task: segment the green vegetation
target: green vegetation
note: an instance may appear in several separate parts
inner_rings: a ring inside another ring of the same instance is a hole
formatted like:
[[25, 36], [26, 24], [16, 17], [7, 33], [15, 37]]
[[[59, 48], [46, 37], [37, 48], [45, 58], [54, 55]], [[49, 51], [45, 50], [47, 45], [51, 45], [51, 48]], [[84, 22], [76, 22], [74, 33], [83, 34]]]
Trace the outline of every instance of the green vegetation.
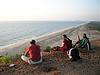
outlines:
[[100, 32], [100, 22], [93, 21], [85, 25], [82, 26], [85, 26], [86, 29], [93, 30], [99, 30]]
[[43, 50], [46, 52], [50, 52], [51, 48], [52, 47], [48, 46]]
[[11, 58], [8, 56], [0, 56], [0, 63], [5, 64], [11, 63]]

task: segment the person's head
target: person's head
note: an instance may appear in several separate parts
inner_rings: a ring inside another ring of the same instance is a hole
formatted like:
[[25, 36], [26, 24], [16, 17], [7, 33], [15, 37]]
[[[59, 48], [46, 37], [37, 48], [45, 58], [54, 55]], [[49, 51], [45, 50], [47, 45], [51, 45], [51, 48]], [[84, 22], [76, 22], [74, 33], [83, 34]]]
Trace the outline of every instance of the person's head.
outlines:
[[86, 33], [83, 33], [83, 38], [87, 38], [87, 37]]
[[68, 37], [64, 34], [63, 37], [66, 38]]
[[36, 42], [37, 41], [33, 40], [29, 43], [31, 44], [35, 44]]
[[64, 33], [63, 37], [66, 41], [68, 38]]

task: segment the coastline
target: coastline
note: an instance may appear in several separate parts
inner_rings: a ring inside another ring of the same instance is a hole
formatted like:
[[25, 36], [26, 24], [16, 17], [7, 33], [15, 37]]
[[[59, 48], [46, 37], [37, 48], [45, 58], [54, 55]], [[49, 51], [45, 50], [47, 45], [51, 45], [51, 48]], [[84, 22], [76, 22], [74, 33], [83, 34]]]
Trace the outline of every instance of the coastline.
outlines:
[[16, 43], [11, 44], [6, 46], [4, 46], [1, 48], [0, 49], [0, 55], [16, 56], [14, 55], [18, 54], [19, 55], [24, 53], [22, 52], [26, 49], [25, 48], [29, 46], [29, 42], [33, 39], [34, 39], [38, 42], [36, 43], [40, 43], [38, 44], [41, 45], [40, 42], [44, 43], [42, 42], [44, 41], [48, 41], [46, 40], [53, 37], [57, 37], [56, 36], [61, 34], [65, 32], [65, 31], [70, 29], [70, 28], [74, 28], [73, 27], [69, 27], [69, 28], [65, 28], [58, 31], [47, 34], [42, 35], [37, 37], [34, 37], [32, 38], [19, 41]]
[[[62, 29], [58, 31], [47, 34], [45, 34], [41, 36], [35, 37], [28, 39], [23, 40], [19, 42], [12, 44], [0, 49], [0, 55], [4, 55], [15, 56], [16, 54], [20, 55], [23, 54], [24, 50], [25, 52], [25, 48], [29, 46], [29, 42], [33, 39], [35, 39], [39, 45], [40, 45], [42, 49], [47, 46], [51, 46], [52, 47], [56, 46], [60, 46], [62, 39], [62, 35], [65, 34], [72, 40], [73, 40], [73, 42], [74, 44], [77, 40], [77, 33], [81, 36], [82, 33], [87, 31], [81, 30], [78, 28], [80, 26], [77, 27], [71, 27]], [[83, 25], [84, 25], [84, 24], [80, 24]], [[88, 23], [84, 23], [86, 24]]]
[[[22, 44], [31, 40], [32, 39], [38, 39], [42, 37], [46, 37], [53, 34], [64, 31], [64, 30], [68, 30], [69, 29], [79, 27], [77, 26], [73, 26], [65, 28], [59, 30], [48, 33], [40, 35], [41, 36], [35, 36], [31, 38], [27, 39], [22, 39], [18, 41], [4, 46], [0, 46], [0, 50], [1, 49], [15, 45], [22, 43]], [[85, 23], [79, 24], [79, 26], [89, 23], [91, 22], [87, 22]]]

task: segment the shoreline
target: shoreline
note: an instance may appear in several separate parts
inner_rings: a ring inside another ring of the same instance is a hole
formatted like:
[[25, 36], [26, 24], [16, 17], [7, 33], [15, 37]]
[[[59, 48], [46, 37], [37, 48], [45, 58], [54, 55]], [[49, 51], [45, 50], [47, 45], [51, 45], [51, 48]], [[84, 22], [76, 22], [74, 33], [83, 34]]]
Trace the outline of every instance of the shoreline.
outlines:
[[72, 28], [74, 27], [70, 27], [66, 28], [53, 32], [46, 34], [44, 34], [40, 36], [36, 36], [28, 39], [20, 40], [16, 42], [5, 46], [1, 46], [0, 49], [6, 48], [9, 47], [16, 45], [20, 45], [30, 41], [33, 39], [37, 40], [41, 40], [42, 38], [46, 38], [51, 35], [59, 33], [67, 30]]
[[[49, 39], [51, 37], [55, 37], [60, 34], [61, 34], [67, 30], [71, 30], [67, 28], [66, 28], [55, 32], [54, 32], [47, 34], [42, 35], [38, 37], [34, 37], [29, 39], [25, 39], [24, 41], [19, 41], [19, 42], [8, 45], [1, 48], [0, 49], [0, 55], [11, 55], [12, 56], [16, 54], [22, 54], [24, 50], [22, 49], [25, 48], [29, 46], [29, 42], [33, 39], [34, 39], [38, 42], [43, 42], [44, 40], [48, 41], [45, 39]], [[15, 52], [15, 54], [12, 53]]]
[[[66, 30], [70, 30], [70, 28], [66, 28], [55, 32], [52, 32], [53, 33], [45, 34], [37, 37], [33, 37], [34, 38], [26, 39], [24, 41], [20, 41], [16, 43], [13, 43], [13, 44], [8, 45], [1, 48], [0, 48], [0, 55], [2, 55], [3, 52], [4, 54], [8, 54], [8, 52], [10, 53], [9, 51], [13, 51], [13, 49], [16, 49], [17, 48], [20, 49], [20, 47], [22, 47], [22, 46], [27, 47], [29, 45], [29, 42], [33, 39], [35, 39], [37, 42], [41, 42], [42, 41], [43, 42], [43, 40], [45, 40], [45, 39], [49, 39], [50, 37], [56, 36], [56, 35], [60, 34], [66, 31]], [[21, 49], [22, 49], [22, 48]]]
[[[55, 31], [49, 33], [43, 34], [39, 36], [35, 36], [31, 38], [27, 39], [23, 39], [18, 41], [4, 46], [0, 46], [0, 50], [1, 49], [15, 45], [22, 43], [20, 44], [22, 44], [26, 42], [31, 41], [31, 39], [37, 39], [35, 40], [42, 38], [42, 37], [46, 37], [53, 34], [67, 30], [69, 30], [73, 28], [79, 27], [79, 26], [89, 23], [88, 21], [87, 23], [78, 24], [80, 25], [78, 26], [74, 26], [65, 28]], [[24, 42], [23, 43], [23, 41], [24, 41]]]
[[[28, 39], [23, 40], [13, 44], [7, 45], [9, 46], [5, 46], [2, 48], [0, 48], [0, 55], [6, 55], [15, 56], [17, 54], [24, 54], [22, 53], [26, 50], [24, 49], [29, 46], [29, 40], [30, 42], [33, 38], [34, 39], [41, 45], [45, 47], [45, 45], [55, 46], [60, 44], [59, 43], [61, 42], [61, 35], [65, 33], [66, 34], [70, 35], [70, 31], [71, 33], [74, 29], [75, 31], [75, 28], [79, 27], [81, 25], [74, 27], [70, 27], [59, 30], [51, 33], [42, 35], [37, 37], [35, 37]], [[57, 40], [57, 37], [59, 37], [58, 41], [54, 41]], [[80, 24], [83, 25], [88, 23], [83, 23], [85, 24]], [[55, 42], [52, 42], [53, 41]]]

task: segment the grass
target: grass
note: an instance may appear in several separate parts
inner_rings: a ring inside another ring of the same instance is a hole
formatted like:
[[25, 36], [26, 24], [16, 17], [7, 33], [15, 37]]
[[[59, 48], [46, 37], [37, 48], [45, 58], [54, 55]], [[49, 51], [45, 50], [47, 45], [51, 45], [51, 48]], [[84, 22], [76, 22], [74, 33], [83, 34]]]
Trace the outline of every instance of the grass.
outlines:
[[11, 63], [11, 57], [7, 56], [0, 56], [0, 63], [3, 64], [7, 64]]
[[100, 31], [100, 22], [97, 22], [93, 21], [85, 25], [83, 25], [84, 27], [90, 30], [96, 30]]
[[44, 52], [50, 52], [51, 48], [52, 47], [48, 46], [44, 49]]

